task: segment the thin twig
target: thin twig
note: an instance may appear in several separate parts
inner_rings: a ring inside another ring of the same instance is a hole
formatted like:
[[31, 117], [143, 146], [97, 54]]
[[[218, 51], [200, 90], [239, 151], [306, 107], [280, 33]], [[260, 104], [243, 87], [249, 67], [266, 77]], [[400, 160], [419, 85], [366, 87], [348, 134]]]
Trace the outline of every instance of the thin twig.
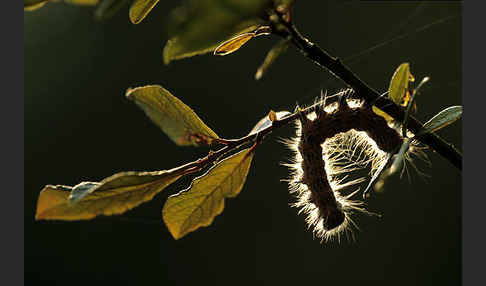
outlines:
[[188, 174], [202, 170], [210, 164], [215, 163], [221, 158], [230, 152], [235, 150], [251, 142], [258, 141], [261, 143], [264, 139], [264, 137], [276, 129], [283, 127], [296, 120], [302, 114], [308, 114], [315, 111], [316, 106], [321, 105], [321, 101], [314, 104], [297, 112], [288, 115], [280, 119], [274, 120], [272, 124], [262, 129], [255, 133], [252, 133], [238, 139], [215, 139], [215, 142], [225, 146], [216, 151], [212, 151], [206, 156], [197, 160], [175, 168], [170, 171], [184, 171]]

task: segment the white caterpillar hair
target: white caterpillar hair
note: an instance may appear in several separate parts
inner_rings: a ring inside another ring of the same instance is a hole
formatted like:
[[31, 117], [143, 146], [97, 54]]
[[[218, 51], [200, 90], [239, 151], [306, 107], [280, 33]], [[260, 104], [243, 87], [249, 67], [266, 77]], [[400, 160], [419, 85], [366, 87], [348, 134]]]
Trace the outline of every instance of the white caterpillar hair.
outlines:
[[[337, 95], [342, 99], [337, 103], [326, 105], [326, 98], [319, 98], [315, 111], [307, 115], [302, 114], [301, 120], [297, 121], [296, 138], [284, 140], [284, 142], [294, 153], [292, 162], [283, 164], [290, 168], [291, 174], [288, 180], [290, 192], [294, 194], [297, 200], [292, 206], [300, 208], [299, 214], [304, 212], [308, 226], [321, 241], [340, 240], [343, 234], [354, 240], [354, 228], [359, 229], [351, 217], [356, 213], [372, 214], [364, 209], [364, 201], [351, 199], [359, 190], [352, 191], [349, 195], [345, 195], [341, 192], [347, 188], [366, 181], [363, 177], [353, 179], [349, 178], [355, 171], [370, 167], [370, 176], [375, 175], [388, 160], [395, 148], [401, 144], [402, 138], [396, 128], [389, 126], [384, 119], [377, 115], [361, 101], [349, 99], [352, 90], [345, 90]], [[414, 142], [409, 149], [421, 156], [425, 156], [422, 149]], [[406, 154], [405, 159], [410, 160], [410, 154]]]

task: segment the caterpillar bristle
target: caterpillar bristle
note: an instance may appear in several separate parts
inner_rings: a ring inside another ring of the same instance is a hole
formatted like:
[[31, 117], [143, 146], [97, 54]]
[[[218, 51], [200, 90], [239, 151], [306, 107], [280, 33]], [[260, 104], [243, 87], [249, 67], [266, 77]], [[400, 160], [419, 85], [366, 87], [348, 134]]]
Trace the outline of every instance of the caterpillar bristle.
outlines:
[[[396, 128], [391, 127], [384, 119], [376, 114], [361, 101], [353, 98], [354, 93], [353, 89], [344, 89], [335, 95], [329, 96], [321, 90], [321, 97], [315, 101], [313, 111], [309, 114], [300, 113], [295, 138], [280, 140], [293, 151], [294, 156], [290, 163], [283, 164], [291, 169], [291, 177], [287, 180], [290, 191], [298, 199], [291, 206], [299, 208], [299, 214], [305, 214], [308, 228], [312, 228], [315, 236], [326, 242], [335, 240], [340, 241], [344, 235], [349, 239], [355, 239], [353, 231], [358, 228], [352, 217], [357, 213], [362, 213], [370, 215], [378, 215], [365, 209], [363, 201], [351, 199], [359, 192], [359, 188], [348, 195], [344, 195], [344, 191], [365, 181], [364, 177], [352, 178], [351, 174], [370, 166], [369, 176], [373, 176], [387, 160], [388, 154], [400, 146], [403, 140]], [[416, 155], [426, 158], [425, 153], [417, 145], [411, 144], [411, 149], [417, 148]], [[338, 100], [328, 104], [328, 99], [338, 95]], [[407, 153], [407, 160], [412, 159]], [[301, 110], [297, 105], [297, 113]], [[417, 167], [411, 162], [412, 168]]]

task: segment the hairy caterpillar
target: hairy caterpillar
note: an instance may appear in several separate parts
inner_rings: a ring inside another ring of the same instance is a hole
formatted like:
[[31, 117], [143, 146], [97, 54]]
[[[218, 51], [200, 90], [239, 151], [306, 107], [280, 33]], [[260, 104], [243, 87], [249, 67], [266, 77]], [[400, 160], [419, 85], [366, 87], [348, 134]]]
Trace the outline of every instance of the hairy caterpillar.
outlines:
[[339, 239], [342, 233], [351, 233], [349, 226], [355, 225], [350, 216], [355, 212], [369, 213], [363, 207], [363, 202], [350, 199], [357, 191], [345, 196], [341, 194], [340, 190], [346, 187], [363, 182], [363, 178], [352, 180], [345, 183], [346, 175], [355, 170], [360, 169], [370, 164], [373, 174], [402, 143], [404, 139], [395, 128], [389, 126], [384, 118], [374, 113], [369, 106], [359, 101], [350, 99], [353, 90], [346, 90], [338, 94], [339, 99], [337, 103], [326, 105], [326, 98], [321, 98], [320, 103], [316, 105], [315, 111], [308, 115], [301, 114], [298, 124], [297, 137], [286, 142], [295, 153], [295, 157], [292, 164], [285, 164], [292, 169], [292, 176], [289, 180], [290, 191], [296, 194], [297, 200], [293, 205], [307, 215], [308, 226], [314, 228], [314, 233], [323, 240]]

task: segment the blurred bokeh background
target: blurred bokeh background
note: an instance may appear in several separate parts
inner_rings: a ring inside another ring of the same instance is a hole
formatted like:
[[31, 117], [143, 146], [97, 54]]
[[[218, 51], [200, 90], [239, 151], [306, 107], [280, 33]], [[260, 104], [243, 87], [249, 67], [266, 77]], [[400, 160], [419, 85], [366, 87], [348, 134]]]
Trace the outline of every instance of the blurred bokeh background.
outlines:
[[[357, 241], [321, 244], [306, 228], [304, 220], [289, 204], [292, 200], [284, 181], [289, 171], [279, 163], [288, 161], [290, 153], [277, 139], [290, 137], [295, 132], [290, 128], [276, 132], [257, 152], [245, 186], [238, 198], [226, 200], [226, 208], [210, 227], [200, 229], [178, 241], [173, 240], [161, 219], [161, 208], [167, 196], [188, 186], [189, 180], [178, 181], [153, 200], [123, 215], [80, 222], [35, 222], [34, 217], [38, 194], [45, 184], [74, 185], [82, 181], [96, 181], [120, 171], [158, 170], [171, 168], [205, 155], [207, 149], [177, 147], [131, 102], [124, 97], [126, 88], [152, 84], [161, 84], [194, 109], [206, 123], [222, 137], [235, 138], [245, 135], [269, 110], [290, 110], [296, 103], [310, 104], [323, 88], [332, 93], [345, 86], [324, 70], [319, 68], [292, 48], [273, 65], [261, 81], [254, 81], [254, 74], [269, 48], [279, 40], [275, 37], [262, 37], [251, 41], [236, 53], [223, 57], [205, 55], [173, 62], [165, 67], [162, 61], [162, 48], [166, 40], [166, 16], [180, 1], [161, 1], [139, 26], [128, 21], [128, 6], [106, 22], [95, 21], [92, 8], [52, 3], [36, 11], [24, 13], [25, 88], [25, 285], [247, 285], [300, 285], [306, 283], [329, 285], [459, 285], [461, 277], [461, 173], [437, 154], [428, 152], [433, 167], [418, 162], [418, 166], [431, 177], [423, 179], [413, 172], [411, 183], [405, 178], [392, 177], [384, 191], [368, 200], [368, 209], [383, 214], [383, 218], [360, 216], [355, 218], [361, 230], [357, 234]], [[417, 80], [430, 75], [431, 80], [417, 99], [419, 119], [425, 121], [445, 107], [461, 104], [461, 3], [452, 1], [388, 1], [296, 1], [294, 20], [300, 30], [332, 55], [340, 57], [363, 79], [379, 91], [385, 91], [395, 68], [403, 62], [409, 62]], [[438, 132], [461, 149], [461, 123], [458, 122]]]

